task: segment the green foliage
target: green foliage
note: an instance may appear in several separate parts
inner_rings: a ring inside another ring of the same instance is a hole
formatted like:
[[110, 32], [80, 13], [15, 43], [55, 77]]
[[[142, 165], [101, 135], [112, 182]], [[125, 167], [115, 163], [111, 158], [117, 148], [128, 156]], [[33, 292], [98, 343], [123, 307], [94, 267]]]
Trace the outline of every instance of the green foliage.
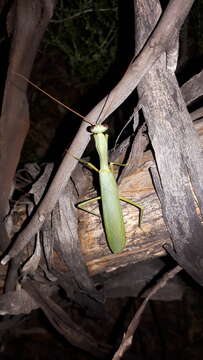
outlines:
[[58, 50], [64, 55], [67, 62], [68, 71], [73, 77], [78, 78], [84, 83], [94, 83], [101, 79], [108, 69], [110, 65], [114, 60], [117, 46], [117, 28], [118, 24], [117, 5], [117, 0], [99, 0], [95, 1], [89, 0], [60, 0], [56, 8], [54, 16], [49, 26], [44, 42], [44, 47]]

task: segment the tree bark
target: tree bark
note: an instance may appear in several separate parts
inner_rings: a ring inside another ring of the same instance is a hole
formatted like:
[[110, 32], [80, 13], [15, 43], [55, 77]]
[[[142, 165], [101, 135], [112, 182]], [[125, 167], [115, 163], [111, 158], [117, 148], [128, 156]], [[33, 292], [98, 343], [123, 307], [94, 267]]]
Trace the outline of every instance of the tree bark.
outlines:
[[26, 0], [18, 0], [14, 1], [7, 18], [8, 33], [13, 32], [10, 54], [9, 59], [9, 64], [6, 81], [3, 100], [0, 123], [0, 186], [1, 190], [0, 197], [0, 235], [1, 241], [0, 246], [3, 251], [8, 246], [9, 242], [8, 236], [5, 227], [5, 218], [9, 210], [9, 199], [12, 193], [14, 186], [13, 184], [16, 168], [18, 164], [22, 147], [29, 127], [29, 115], [28, 104], [26, 95], [27, 83], [18, 78], [15, 73], [20, 73], [28, 78], [30, 74], [35, 57], [41, 40], [48, 23], [52, 15], [55, 4], [55, 0]]
[[[203, 229], [199, 213], [203, 214], [203, 159], [201, 146], [180, 91], [177, 81], [173, 72], [167, 68], [168, 47], [166, 50], [139, 83], [138, 88], [138, 95], [142, 97], [143, 111], [148, 128], [150, 140], [154, 150], [157, 167], [157, 172], [152, 172], [154, 182], [161, 202], [164, 218], [172, 239], [174, 251], [170, 245], [166, 248], [177, 262], [198, 282], [203, 286], [203, 252], [202, 233]], [[150, 3], [137, 0], [135, 3], [135, 12], [140, 21], [136, 25], [136, 35], [137, 52], [139, 52], [159, 18], [161, 10], [157, 0]], [[171, 40], [169, 47], [174, 45], [177, 40], [178, 29], [174, 27], [174, 36]], [[148, 27], [148, 33], [145, 31]]]

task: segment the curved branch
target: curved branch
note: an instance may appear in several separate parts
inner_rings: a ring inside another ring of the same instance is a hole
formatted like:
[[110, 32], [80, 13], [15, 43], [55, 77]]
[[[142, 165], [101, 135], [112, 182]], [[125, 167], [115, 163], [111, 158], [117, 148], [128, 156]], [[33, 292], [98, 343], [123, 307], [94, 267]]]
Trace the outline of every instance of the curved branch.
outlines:
[[[87, 119], [94, 124], [104, 106], [106, 106], [102, 114], [101, 122], [105, 120], [113, 111], [117, 109], [136, 87], [141, 79], [147, 72], [158, 58], [162, 52], [169, 47], [169, 43], [174, 31], [174, 28], [179, 29], [187, 15], [194, 1], [195, 0], [171, 0], [169, 4], [155, 29], [138, 56], [132, 61], [123, 77], [120, 81], [109, 94], [97, 104], [95, 108], [88, 114]], [[60, 195], [71, 175], [78, 161], [70, 154], [72, 154], [80, 159], [88, 143], [90, 137], [87, 131], [87, 124], [83, 123], [80, 128], [75, 138], [61, 164], [45, 196], [28, 225], [18, 236], [14, 244], [6, 256], [0, 261], [4, 265], [12, 258], [16, 256], [29, 242], [32, 237], [41, 227], [44, 222], [46, 217], [53, 209]]]

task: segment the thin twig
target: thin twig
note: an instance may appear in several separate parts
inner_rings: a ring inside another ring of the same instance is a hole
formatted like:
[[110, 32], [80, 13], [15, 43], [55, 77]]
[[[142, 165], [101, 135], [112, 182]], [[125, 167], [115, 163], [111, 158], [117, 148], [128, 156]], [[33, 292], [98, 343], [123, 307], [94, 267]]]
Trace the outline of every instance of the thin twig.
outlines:
[[[114, 151], [116, 147], [119, 139], [120, 139], [120, 137], [125, 129], [131, 121], [135, 118], [135, 114], [138, 114], [139, 110], [142, 108], [142, 104], [140, 100], [139, 101], [137, 105], [134, 109], [132, 114], [123, 127], [117, 137], [115, 141], [114, 149]], [[134, 133], [137, 127], [139, 122], [139, 118], [138, 118], [135, 126], [133, 127], [135, 127], [134, 131]]]
[[108, 8], [92, 9], [86, 9], [80, 12], [74, 14], [74, 15], [66, 17], [66, 18], [58, 20], [52, 20], [49, 22], [54, 23], [62, 23], [84, 15], [85, 14], [93, 12], [104, 12], [113, 11], [117, 11], [118, 8], [116, 7], [114, 8]]
[[118, 349], [114, 355], [112, 359], [113, 360], [120, 360], [125, 352], [129, 348], [132, 343], [134, 333], [138, 326], [140, 322], [141, 316], [142, 315], [147, 304], [151, 297], [160, 289], [164, 287], [169, 280], [173, 278], [176, 274], [182, 270], [182, 267], [178, 265], [171, 270], [164, 274], [162, 278], [154, 285], [148, 293], [141, 305], [136, 312], [128, 327], [127, 332], [124, 334], [123, 339]]

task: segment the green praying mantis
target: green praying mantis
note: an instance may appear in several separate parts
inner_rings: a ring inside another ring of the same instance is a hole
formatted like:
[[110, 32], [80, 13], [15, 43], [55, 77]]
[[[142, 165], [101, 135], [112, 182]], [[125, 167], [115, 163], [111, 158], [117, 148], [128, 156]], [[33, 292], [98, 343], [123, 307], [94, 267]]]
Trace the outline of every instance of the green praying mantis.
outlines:
[[[125, 246], [126, 240], [124, 220], [121, 206], [120, 201], [121, 200], [135, 206], [140, 209], [139, 226], [141, 226], [141, 224], [143, 213], [143, 206], [137, 203], [123, 197], [119, 196], [118, 188], [113, 172], [112, 164], [120, 165], [124, 164], [110, 163], [109, 165], [108, 156], [108, 134], [105, 134], [108, 128], [103, 125], [98, 124], [91, 127], [91, 132], [93, 135], [97, 152], [99, 156], [100, 164], [100, 168], [98, 169], [92, 164], [79, 159], [79, 161], [86, 164], [90, 168], [98, 172], [99, 176], [99, 180], [101, 196], [96, 197], [92, 199], [87, 200], [77, 205], [80, 209], [88, 211], [84, 209], [84, 206], [98, 200], [101, 200], [102, 208], [102, 214], [104, 226], [107, 242], [109, 247], [113, 253], [118, 253], [122, 251]], [[95, 215], [97, 214], [90, 212]]]
[[[108, 158], [108, 134], [106, 134], [108, 127], [101, 124], [98, 124], [91, 126], [90, 131], [94, 139], [97, 152], [99, 157], [100, 166], [99, 170], [91, 163], [80, 159], [76, 159], [87, 166], [91, 169], [96, 171], [99, 175], [100, 191], [101, 195], [91, 199], [81, 202], [77, 206], [78, 208], [94, 215], [98, 215], [91, 211], [84, 209], [85, 206], [96, 201], [101, 200], [102, 210], [102, 216], [107, 242], [110, 249], [113, 253], [118, 253], [122, 251], [126, 243], [126, 238], [124, 220], [120, 200], [128, 203], [136, 207], [140, 210], [139, 219], [139, 227], [141, 227], [142, 218], [144, 209], [143, 206], [133, 201], [120, 196], [119, 197], [118, 187], [113, 172], [113, 164], [125, 166], [127, 164], [109, 163]], [[67, 109], [81, 117], [86, 122], [90, 123], [87, 119], [77, 112], [64, 104], [40, 88], [21, 74], [16, 74], [23, 78], [36, 88], [45, 94], [53, 100]]]

